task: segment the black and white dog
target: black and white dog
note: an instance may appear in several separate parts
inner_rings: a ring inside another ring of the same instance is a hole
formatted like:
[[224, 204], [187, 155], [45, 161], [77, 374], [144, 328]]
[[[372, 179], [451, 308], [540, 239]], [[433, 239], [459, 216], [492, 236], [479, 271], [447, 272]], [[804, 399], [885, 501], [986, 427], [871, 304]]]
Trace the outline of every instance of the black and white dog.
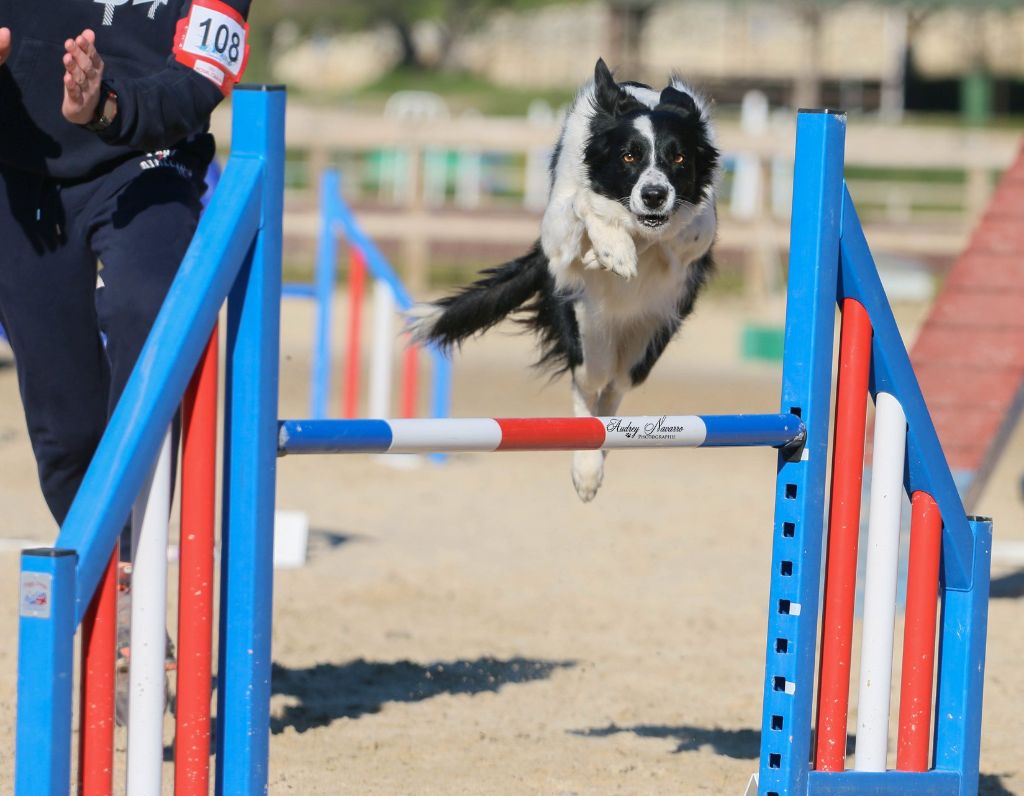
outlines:
[[[639, 83], [616, 83], [603, 60], [597, 61], [594, 80], [582, 86], [568, 112], [551, 164], [552, 189], [542, 222], [540, 239], [525, 256], [483, 272], [482, 278], [452, 295], [413, 310], [413, 337], [449, 348], [518, 311], [520, 321], [537, 333], [542, 350], [538, 364], [571, 374], [575, 415], [615, 415], [626, 390], [643, 382], [689, 313], [713, 266], [711, 252], [716, 233], [715, 185], [719, 158], [705, 100], [676, 78], [660, 91]], [[574, 454], [572, 477], [579, 496], [586, 502], [594, 497], [604, 476], [602, 451], [579, 451]]]

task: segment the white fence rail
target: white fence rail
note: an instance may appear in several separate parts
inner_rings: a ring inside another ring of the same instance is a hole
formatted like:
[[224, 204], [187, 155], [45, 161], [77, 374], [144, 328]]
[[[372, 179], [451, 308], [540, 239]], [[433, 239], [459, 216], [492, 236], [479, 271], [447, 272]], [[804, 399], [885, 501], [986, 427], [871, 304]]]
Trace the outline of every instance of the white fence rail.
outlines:
[[[414, 293], [424, 286], [431, 244], [450, 242], [522, 245], [537, 235], [538, 175], [558, 134], [558, 122], [526, 117], [457, 117], [409, 120], [299, 104], [290, 107], [286, 145], [304, 161], [304, 188], [289, 191], [285, 219], [286, 234], [311, 239], [317, 231], [315, 191], [320, 171], [340, 157], [359, 164], [372, 154], [396, 153], [386, 168], [402, 170], [406, 184], [402, 190], [370, 197], [350, 196], [361, 206], [359, 217], [369, 235], [401, 244], [401, 258]], [[1008, 131], [873, 124], [861, 122], [849, 130], [846, 167], [854, 171], [851, 188], [863, 194], [868, 233], [876, 250], [923, 256], [952, 256], [964, 246], [973, 221], [979, 217], [992, 193], [993, 175], [1010, 165], [1020, 146], [1020, 134]], [[761, 133], [745, 132], [737, 122], [724, 117], [717, 122], [719, 146], [730, 162], [758, 163], [761, 175], [756, 194], [731, 201], [731, 180], [727, 180], [720, 239], [722, 246], [751, 252], [751, 261], [766, 263], [787, 245], [788, 193], [792, 155], [793, 122], [773, 120]], [[503, 167], [520, 198], [489, 196], [483, 184], [482, 157], [515, 156]], [[443, 155], [450, 152], [456, 163], [450, 199], [439, 185]], [[858, 169], [901, 170], [896, 181], [890, 182], [855, 176]], [[230, 114], [220, 113], [214, 116], [213, 131], [223, 140], [229, 140]], [[360, 180], [351, 178], [345, 185], [356, 191]], [[731, 205], [743, 210], [729, 219]], [[934, 172], [919, 177], [906, 171]]]

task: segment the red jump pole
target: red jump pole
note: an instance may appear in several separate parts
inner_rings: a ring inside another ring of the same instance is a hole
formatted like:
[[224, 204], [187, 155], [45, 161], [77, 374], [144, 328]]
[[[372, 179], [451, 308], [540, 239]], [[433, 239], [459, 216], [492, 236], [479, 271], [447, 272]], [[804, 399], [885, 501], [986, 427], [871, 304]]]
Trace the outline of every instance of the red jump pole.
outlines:
[[865, 441], [866, 413], [872, 334], [871, 323], [865, 308], [855, 300], [845, 299], [843, 303], [833, 455], [829, 527], [821, 643], [815, 767], [822, 771], [843, 771], [845, 764], [851, 654]]
[[409, 343], [404, 351], [402, 397], [401, 406], [401, 418], [411, 418], [417, 416], [418, 377], [418, 347]]
[[175, 796], [207, 796], [209, 789], [211, 662], [213, 615], [215, 497], [218, 370], [218, 331], [215, 327], [187, 390], [182, 407], [182, 479], [179, 578], [178, 650], [175, 752]]
[[361, 325], [365, 278], [365, 262], [361, 251], [354, 247], [350, 247], [349, 296], [349, 328], [347, 357], [343, 390], [342, 418], [349, 419], [356, 417], [358, 405], [358, 394], [360, 367]]
[[82, 640], [80, 726], [78, 789], [80, 796], [110, 796], [113, 792], [114, 714], [115, 698], [116, 619], [118, 547], [115, 543], [114, 552], [82, 622]]
[[917, 490], [912, 496], [912, 514], [905, 621], [896, 770], [919, 772], [928, 771], [929, 742], [931, 734], [931, 709], [936, 633], [936, 623], [942, 520], [937, 504], [929, 494]]

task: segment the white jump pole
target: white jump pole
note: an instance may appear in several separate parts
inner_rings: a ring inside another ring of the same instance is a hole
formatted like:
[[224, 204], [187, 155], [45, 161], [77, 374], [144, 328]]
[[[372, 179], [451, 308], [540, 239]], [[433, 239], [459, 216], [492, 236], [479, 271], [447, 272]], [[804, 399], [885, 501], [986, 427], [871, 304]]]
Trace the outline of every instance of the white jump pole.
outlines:
[[393, 324], [396, 311], [396, 303], [390, 286], [382, 280], [375, 280], [374, 285], [373, 298], [372, 347], [369, 379], [368, 416], [372, 418], [387, 418], [391, 416], [392, 393], [392, 376], [395, 332]]
[[165, 437], [151, 475], [140, 491], [132, 512], [132, 533], [131, 634], [129, 664], [129, 704], [127, 772], [126, 796], [157, 796], [161, 793], [163, 753], [163, 730], [165, 699], [166, 615], [167, 589], [167, 545], [171, 482], [171, 445], [169, 432]]
[[856, 771], [885, 772], [887, 758], [893, 642], [896, 606], [897, 578], [907, 425], [904, 412], [898, 400], [890, 394], [879, 392], [876, 398], [873, 457], [864, 589], [864, 601], [855, 767]]

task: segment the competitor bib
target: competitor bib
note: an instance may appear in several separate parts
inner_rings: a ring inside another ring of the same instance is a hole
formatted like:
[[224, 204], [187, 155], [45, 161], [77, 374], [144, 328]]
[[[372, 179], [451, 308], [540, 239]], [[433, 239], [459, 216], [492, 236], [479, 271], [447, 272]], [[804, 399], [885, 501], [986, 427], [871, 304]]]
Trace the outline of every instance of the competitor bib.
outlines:
[[177, 60], [210, 80], [220, 88], [223, 94], [229, 94], [233, 85], [239, 81], [245, 68], [249, 53], [248, 37], [249, 27], [242, 16], [234, 9], [220, 0], [193, 0], [189, 15], [179, 21], [175, 38], [174, 51]]

